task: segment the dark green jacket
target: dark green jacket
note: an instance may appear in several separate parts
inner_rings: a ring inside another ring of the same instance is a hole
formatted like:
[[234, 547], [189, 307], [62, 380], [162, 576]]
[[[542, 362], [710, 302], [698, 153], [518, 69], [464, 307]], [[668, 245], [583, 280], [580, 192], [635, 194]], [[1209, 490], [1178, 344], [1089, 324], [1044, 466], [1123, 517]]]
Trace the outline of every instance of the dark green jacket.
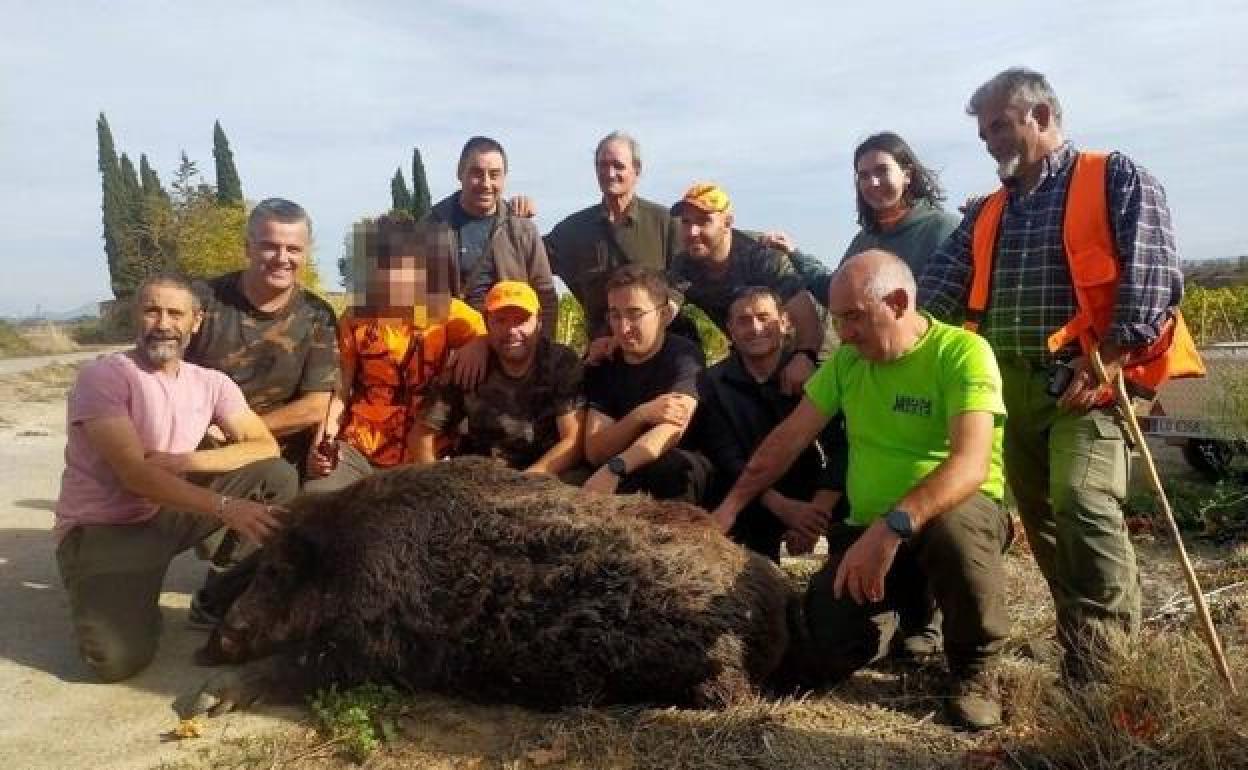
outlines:
[[[884, 232], [863, 228], [852, 239], [841, 260], [869, 249], [882, 249], [898, 255], [908, 264], [917, 280], [922, 273], [928, 259], [961, 222], [958, 216], [924, 202], [918, 202], [893, 230]], [[796, 251], [791, 257], [792, 262], [805, 279], [807, 287], [820, 303], [826, 305], [832, 272], [816, 257]]]
[[670, 215], [668, 208], [635, 196], [622, 221], [614, 223], [608, 221], [605, 206], [600, 202], [572, 214], [557, 224], [544, 239], [552, 268], [568, 287], [585, 312], [587, 328], [592, 339], [606, 333], [606, 283], [612, 272], [621, 266], [633, 264], [660, 272], [667, 270], [680, 244], [679, 222]]

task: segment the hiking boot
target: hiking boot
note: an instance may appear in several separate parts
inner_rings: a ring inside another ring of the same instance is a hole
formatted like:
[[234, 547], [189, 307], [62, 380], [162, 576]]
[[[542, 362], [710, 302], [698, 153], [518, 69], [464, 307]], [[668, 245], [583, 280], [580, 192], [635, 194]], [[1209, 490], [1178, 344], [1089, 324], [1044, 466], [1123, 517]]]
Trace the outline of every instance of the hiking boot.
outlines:
[[1000, 694], [995, 677], [988, 672], [979, 672], [974, 674], [952, 675], [947, 706], [949, 719], [954, 724], [973, 731], [989, 729], [1000, 725], [1002, 720], [1002, 711]]
[[930, 662], [935, 657], [941, 655], [943, 647], [943, 636], [942, 632], [943, 614], [930, 597], [926, 597], [922, 604], [901, 607], [898, 616], [898, 630], [893, 636], [890, 652], [892, 658], [901, 662], [920, 664]]
[[202, 591], [195, 593], [192, 598], [187, 621], [187, 627], [193, 630], [210, 631], [216, 628], [221, 620], [221, 615], [214, 612], [207, 607], [201, 597]]
[[929, 627], [920, 630], [915, 633], [905, 636], [895, 648], [893, 652], [894, 657], [903, 661], [924, 662], [942, 654], [942, 635], [938, 627]]

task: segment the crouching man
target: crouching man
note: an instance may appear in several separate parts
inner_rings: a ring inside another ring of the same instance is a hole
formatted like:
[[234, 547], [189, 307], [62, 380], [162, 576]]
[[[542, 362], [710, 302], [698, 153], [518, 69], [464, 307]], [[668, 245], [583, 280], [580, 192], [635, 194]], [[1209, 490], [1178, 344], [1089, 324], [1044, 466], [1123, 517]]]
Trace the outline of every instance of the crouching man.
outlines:
[[829, 530], [829, 559], [812, 580], [804, 604], [804, 630], [809, 633], [808, 668], [818, 681], [833, 683], [886, 655], [897, 625], [897, 610], [930, 590], [943, 614], [945, 649], [951, 675], [950, 716], [954, 722], [978, 730], [1000, 723], [1000, 702], [989, 669], [1009, 630], [1003, 598], [1003, 551], [1009, 540], [1011, 524], [998, 503], [1003, 495], [1001, 448], [1004, 412], [999, 371], [987, 342], [973, 333], [935, 321], [915, 309], [915, 280], [903, 260], [885, 251], [868, 251], [848, 259], [835, 274], [829, 293], [829, 309], [844, 345], [812, 377], [796, 410], [764, 440], [713, 517], [726, 532], [741, 509], [779, 478], [835, 415], [844, 413], [849, 447], [847, 490], [851, 513], [847, 523]]
[[[225, 375], [181, 360], [203, 314], [189, 285], [174, 277], [149, 278], [136, 294], [137, 345], [133, 350], [106, 355], [84, 366], [69, 396], [66, 461], [56, 512], [57, 561], [69, 598], [73, 624], [82, 659], [103, 681], [120, 681], [142, 670], [154, 656], [161, 625], [158, 600], [165, 573], [172, 558], [225, 526], [247, 540], [259, 543], [280, 526], [278, 506], [292, 499], [298, 490], [297, 472], [278, 456], [278, 445], [260, 417], [250, 410], [239, 387]], [[229, 442], [218, 449], [195, 450], [210, 425], [218, 426]], [[203, 485], [186, 480], [189, 473]]]
[[660, 273], [629, 265], [616, 270], [607, 283], [607, 318], [616, 350], [609, 359], [587, 369], [585, 379], [587, 410], [585, 429], [585, 458], [598, 469], [582, 484], [585, 489], [602, 494], [646, 492], [658, 499], [670, 499], [701, 504], [711, 478], [711, 468], [704, 455], [681, 446], [697, 405], [697, 379], [703, 368], [704, 356], [696, 344], [666, 330], [676, 314], [669, 287]]
[[458, 429], [460, 434], [453, 454], [492, 456], [514, 469], [557, 476], [571, 472], [579, 466], [585, 410], [580, 359], [574, 351], [542, 334], [541, 307], [537, 293], [526, 282], [501, 280], [487, 292], [484, 303], [489, 355], [484, 379], [474, 391], [466, 390], [451, 382], [439, 385], [423, 403], [423, 417], [415, 421], [415, 458], [420, 464], [436, 461], [435, 437]]

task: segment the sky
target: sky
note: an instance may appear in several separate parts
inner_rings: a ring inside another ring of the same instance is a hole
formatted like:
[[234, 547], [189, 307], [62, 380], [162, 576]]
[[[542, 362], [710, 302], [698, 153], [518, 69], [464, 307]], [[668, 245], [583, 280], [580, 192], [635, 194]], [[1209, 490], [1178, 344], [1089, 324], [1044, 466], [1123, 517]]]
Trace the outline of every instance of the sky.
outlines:
[[454, 162], [466, 137], [481, 133], [500, 140], [509, 154], [508, 192], [534, 197], [541, 231], [599, 197], [592, 170], [592, 151], [599, 137], [620, 128], [641, 140], [643, 197], [669, 203], [694, 181], [715, 180], [732, 195], [738, 226], [788, 231], [803, 249], [836, 263], [856, 229], [850, 157], [857, 142], [882, 129], [899, 132], [940, 176], [953, 203], [995, 187], [994, 167], [964, 110], [969, 93], [996, 72], [1017, 64], [1044, 72], [1061, 98], [1067, 136], [1083, 147], [1122, 150], [1153, 172], [1167, 189], [1183, 259], [1248, 255], [1239, 179], [1248, 162], [1248, 4], [1241, 0], [1034, 2], [732, 2], [397, 2], [203, 3], [0, 1], [0, 316], [65, 310], [110, 296], [102, 246], [95, 120], [105, 111], [119, 151], [146, 155], [167, 185], [184, 149], [211, 181], [213, 120], [222, 121], [249, 201], [282, 196], [303, 203], [313, 218], [321, 274], [332, 279], [351, 222], [389, 208], [389, 179], [399, 165], [408, 176], [412, 147], [420, 147], [435, 200], [455, 190]]

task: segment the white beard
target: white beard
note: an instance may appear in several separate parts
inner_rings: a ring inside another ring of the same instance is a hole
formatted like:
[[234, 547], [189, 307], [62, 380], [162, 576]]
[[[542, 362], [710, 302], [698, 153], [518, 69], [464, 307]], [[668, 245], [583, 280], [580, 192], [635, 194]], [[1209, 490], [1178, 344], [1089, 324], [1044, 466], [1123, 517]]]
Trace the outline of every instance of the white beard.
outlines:
[[999, 179], [1003, 182], [1010, 180], [1017, 174], [1021, 161], [1021, 155], [1016, 154], [998, 162], [997, 172]]

